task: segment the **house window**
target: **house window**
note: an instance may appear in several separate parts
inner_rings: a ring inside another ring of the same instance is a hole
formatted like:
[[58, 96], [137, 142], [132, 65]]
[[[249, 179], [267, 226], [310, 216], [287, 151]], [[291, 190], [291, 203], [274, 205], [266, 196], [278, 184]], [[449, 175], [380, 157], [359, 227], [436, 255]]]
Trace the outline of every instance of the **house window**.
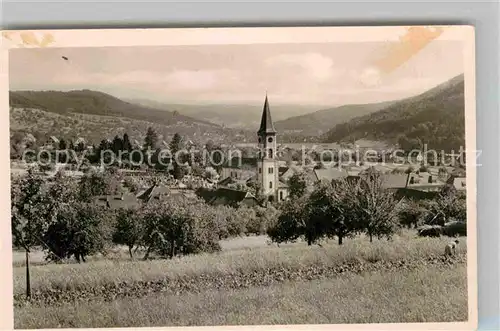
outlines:
[[271, 174], [273, 174], [273, 167], [269, 167], [268, 169], [268, 173]]
[[263, 173], [262, 172], [262, 168], [259, 167], [258, 170], [259, 174]]
[[269, 188], [272, 189], [273, 187], [273, 183], [271, 182], [273, 181], [269, 182]]

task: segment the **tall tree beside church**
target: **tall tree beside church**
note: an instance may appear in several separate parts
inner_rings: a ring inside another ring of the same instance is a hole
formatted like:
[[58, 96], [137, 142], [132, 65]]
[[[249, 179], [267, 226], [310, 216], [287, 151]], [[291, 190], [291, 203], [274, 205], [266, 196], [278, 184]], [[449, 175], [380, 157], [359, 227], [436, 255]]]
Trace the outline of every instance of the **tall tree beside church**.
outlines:
[[130, 151], [132, 150], [132, 146], [127, 133], [124, 133], [122, 141], [123, 142], [123, 146], [122, 146], [124, 151]]
[[123, 142], [121, 138], [117, 135], [113, 138], [112, 145], [113, 152], [114, 152], [116, 156], [117, 154], [118, 156], [119, 152], [123, 150]]
[[182, 138], [179, 133], [175, 133], [170, 144], [170, 151], [173, 158], [173, 165], [174, 169], [173, 172], [174, 178], [179, 179], [183, 178], [184, 176], [184, 170], [181, 165], [180, 163], [182, 163], [183, 159], [182, 155], [180, 155], [181, 148]]
[[144, 144], [144, 148], [147, 149], [149, 148], [153, 150], [156, 149], [157, 142], [158, 140], [158, 136], [155, 130], [151, 127], [149, 127], [147, 131]]
[[290, 197], [293, 199], [302, 197], [306, 192], [307, 186], [307, 181], [304, 173], [302, 172], [298, 172], [294, 174], [289, 178], [288, 182], [290, 189]]

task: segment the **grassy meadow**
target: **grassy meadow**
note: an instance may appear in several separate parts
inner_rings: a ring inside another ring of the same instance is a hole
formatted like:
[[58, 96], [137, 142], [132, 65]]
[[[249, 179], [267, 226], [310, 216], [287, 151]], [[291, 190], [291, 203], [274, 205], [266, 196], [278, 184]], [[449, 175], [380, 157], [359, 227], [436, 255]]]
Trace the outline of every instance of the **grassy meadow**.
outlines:
[[[333, 240], [320, 245], [308, 246], [302, 242], [277, 246], [268, 244], [265, 236], [238, 238], [222, 242], [223, 251], [213, 254], [204, 254], [154, 261], [129, 260], [126, 251], [117, 250], [112, 257], [100, 257], [81, 264], [38, 264], [31, 268], [32, 291], [41, 298], [41, 302], [21, 303], [25, 287], [25, 269], [18, 258], [14, 257], [15, 328], [171, 326], [178, 325], [265, 324], [411, 322], [463, 321], [467, 319], [466, 260], [466, 239], [461, 237], [458, 256], [452, 260], [443, 259], [443, 249], [450, 238], [417, 238], [414, 231], [405, 231], [391, 240], [376, 240], [372, 243], [364, 236], [347, 240], [341, 247]], [[58, 296], [55, 301], [44, 302], [48, 292]], [[107, 291], [113, 295], [100, 295]]]

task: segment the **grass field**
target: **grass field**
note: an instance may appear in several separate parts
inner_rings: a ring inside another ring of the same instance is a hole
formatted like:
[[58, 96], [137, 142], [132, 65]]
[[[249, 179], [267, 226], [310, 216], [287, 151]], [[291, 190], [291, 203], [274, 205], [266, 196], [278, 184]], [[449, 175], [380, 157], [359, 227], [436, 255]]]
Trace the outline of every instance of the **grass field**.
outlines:
[[[110, 260], [102, 259], [83, 264], [40, 265], [32, 267], [32, 291], [49, 293], [54, 290], [74, 292], [75, 296], [112, 284], [129, 284], [160, 281], [171, 287], [180, 282], [183, 291], [143, 291], [137, 296], [117, 296], [107, 301], [97, 295], [86, 301], [71, 300], [57, 304], [38, 304], [22, 305], [15, 308], [15, 328], [147, 326], [243, 324], [331, 323], [461, 321], [467, 319], [466, 265], [463, 258], [451, 263], [428, 263], [429, 258], [442, 256], [444, 245], [450, 238], [416, 238], [414, 232], [405, 232], [389, 241], [376, 239], [372, 244], [364, 237], [348, 240], [340, 247], [334, 242], [326, 243], [321, 247], [299, 243], [282, 246], [267, 245], [265, 237], [241, 238], [223, 243], [223, 251], [216, 254], [205, 254], [166, 260], [144, 261], [130, 261], [125, 258]], [[25, 289], [24, 267], [14, 267], [14, 295], [21, 296]], [[347, 271], [343, 273], [325, 273], [326, 268], [333, 266]], [[382, 262], [390, 268], [363, 268]], [[466, 252], [465, 237], [459, 250], [462, 257]], [[355, 264], [362, 267], [351, 273], [349, 267]], [[251, 277], [263, 278], [254, 282]]]

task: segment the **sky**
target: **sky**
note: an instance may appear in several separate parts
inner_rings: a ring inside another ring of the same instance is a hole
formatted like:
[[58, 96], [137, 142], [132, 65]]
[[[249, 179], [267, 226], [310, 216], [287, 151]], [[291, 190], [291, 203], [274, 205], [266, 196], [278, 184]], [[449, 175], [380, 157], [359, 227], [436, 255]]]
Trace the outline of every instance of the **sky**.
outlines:
[[[409, 32], [398, 40], [359, 42], [201, 45], [114, 47], [30, 48], [11, 49], [9, 57], [10, 90], [60, 90], [91, 89], [109, 93], [120, 98], [137, 99], [147, 99], [168, 103], [252, 103], [261, 104], [267, 91], [270, 102], [275, 104], [326, 105], [333, 106], [354, 103], [367, 103], [398, 99], [419, 94], [463, 72], [464, 68], [463, 43], [458, 40], [433, 39], [415, 46], [422, 38]], [[411, 49], [404, 45], [405, 39], [410, 40]]]

